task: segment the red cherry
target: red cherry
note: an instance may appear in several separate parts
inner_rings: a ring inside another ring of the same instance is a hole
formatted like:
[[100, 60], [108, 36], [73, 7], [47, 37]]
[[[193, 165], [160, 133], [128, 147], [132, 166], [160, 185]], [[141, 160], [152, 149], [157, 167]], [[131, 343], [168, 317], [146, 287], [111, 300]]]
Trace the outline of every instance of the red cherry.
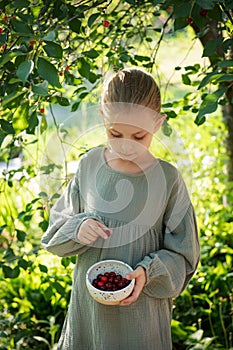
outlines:
[[100, 287], [104, 286], [105, 283], [102, 281], [98, 281], [97, 284], [98, 287]]
[[4, 51], [6, 47], [6, 45], [4, 43], [1, 47], [1, 50]]
[[109, 279], [105, 276], [104, 275], [101, 279], [102, 282], [106, 283], [108, 280]]
[[3, 21], [8, 22], [8, 16], [4, 16]]
[[98, 274], [96, 278], [93, 280], [92, 284], [95, 288], [106, 291], [116, 291], [126, 287], [128, 285], [129, 285], [131, 281], [124, 278], [119, 274], [117, 274], [113, 271], [109, 271], [111, 272], [105, 272], [103, 276], [103, 274]]
[[167, 9], [167, 12], [170, 13], [172, 12], [172, 7], [169, 6]]
[[189, 17], [187, 19], [186, 17], [186, 21], [188, 24], [192, 24], [193, 23], [193, 19]]
[[70, 69], [69, 65], [68, 67], [67, 65], [65, 68], [65, 71], [69, 71]]
[[204, 17], [208, 14], [208, 10], [206, 9], [201, 9], [200, 11], [200, 15]]
[[105, 27], [109, 27], [110, 26], [110, 22], [108, 20], [104, 20], [103, 23], [104, 28]]
[[40, 111], [41, 114], [44, 114], [45, 110], [44, 108], [41, 108]]
[[0, 34], [4, 33], [3, 32], [3, 28], [0, 28]]
[[59, 76], [63, 76], [63, 73], [61, 72], [59, 72]]
[[32, 40], [28, 42], [30, 43], [29, 44], [33, 46], [36, 42], [37, 41]]

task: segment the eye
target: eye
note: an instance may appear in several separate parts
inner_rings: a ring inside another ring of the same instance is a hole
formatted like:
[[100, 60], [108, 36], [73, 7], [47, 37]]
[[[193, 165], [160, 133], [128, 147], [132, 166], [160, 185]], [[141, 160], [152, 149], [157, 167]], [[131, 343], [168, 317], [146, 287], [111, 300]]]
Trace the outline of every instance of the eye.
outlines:
[[145, 135], [139, 136], [134, 136], [135, 140], [141, 140], [145, 138], [146, 137], [146, 133]]
[[121, 136], [121, 134], [116, 134], [112, 132], [109, 132], [111, 136], [118, 138], [122, 137]]

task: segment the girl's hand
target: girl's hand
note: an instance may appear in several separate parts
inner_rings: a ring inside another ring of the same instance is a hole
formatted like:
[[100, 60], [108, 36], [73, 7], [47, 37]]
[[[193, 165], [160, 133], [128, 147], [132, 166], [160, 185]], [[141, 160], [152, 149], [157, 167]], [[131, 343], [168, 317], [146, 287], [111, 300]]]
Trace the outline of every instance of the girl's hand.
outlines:
[[86, 219], [80, 226], [77, 235], [78, 240], [82, 243], [89, 244], [90, 244], [96, 241], [98, 237], [102, 237], [103, 239], [107, 239], [112, 233], [112, 231], [103, 224], [93, 219]]
[[139, 266], [134, 271], [127, 274], [126, 277], [127, 279], [131, 280], [135, 278], [135, 285], [132, 294], [127, 298], [120, 302], [120, 305], [124, 306], [128, 306], [129, 305], [137, 300], [146, 282], [146, 273], [143, 267]]

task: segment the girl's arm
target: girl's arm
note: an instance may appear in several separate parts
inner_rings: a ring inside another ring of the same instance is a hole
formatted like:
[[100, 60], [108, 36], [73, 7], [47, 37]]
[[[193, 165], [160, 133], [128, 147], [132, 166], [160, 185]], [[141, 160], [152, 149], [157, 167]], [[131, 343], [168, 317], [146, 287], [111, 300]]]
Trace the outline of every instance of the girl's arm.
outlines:
[[142, 291], [149, 296], [159, 298], [170, 298], [177, 297], [184, 289], [196, 270], [198, 264], [200, 251], [197, 226], [196, 221], [195, 214], [187, 192], [186, 187], [180, 176], [177, 182], [173, 189], [168, 203], [166, 212], [164, 216], [164, 244], [163, 249], [149, 254], [140, 262], [136, 265], [145, 268], [146, 278], [146, 283]]
[[70, 182], [62, 195], [52, 208], [50, 212], [50, 219], [49, 226], [41, 241], [45, 249], [50, 252], [62, 257], [85, 253], [84, 252], [91, 247], [78, 240], [77, 236], [79, 228], [84, 221], [88, 219], [94, 219], [101, 222], [101, 219], [92, 213], [81, 212], [80, 196], [77, 175]]

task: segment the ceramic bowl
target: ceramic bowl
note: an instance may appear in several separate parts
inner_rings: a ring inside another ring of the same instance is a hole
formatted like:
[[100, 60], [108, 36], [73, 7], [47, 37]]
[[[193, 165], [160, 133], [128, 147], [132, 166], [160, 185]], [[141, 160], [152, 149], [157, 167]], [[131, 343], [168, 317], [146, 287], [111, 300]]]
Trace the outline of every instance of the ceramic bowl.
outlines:
[[134, 270], [127, 264], [121, 261], [117, 260], [104, 260], [99, 262], [98, 262], [91, 266], [88, 270], [86, 274], [86, 284], [89, 292], [93, 299], [102, 304], [109, 305], [116, 305], [118, 304], [132, 293], [134, 286], [135, 282], [134, 278], [125, 288], [115, 291], [103, 291], [96, 288], [92, 285], [93, 280], [97, 277], [98, 274], [102, 274], [112, 271], [125, 277], [127, 273]]

